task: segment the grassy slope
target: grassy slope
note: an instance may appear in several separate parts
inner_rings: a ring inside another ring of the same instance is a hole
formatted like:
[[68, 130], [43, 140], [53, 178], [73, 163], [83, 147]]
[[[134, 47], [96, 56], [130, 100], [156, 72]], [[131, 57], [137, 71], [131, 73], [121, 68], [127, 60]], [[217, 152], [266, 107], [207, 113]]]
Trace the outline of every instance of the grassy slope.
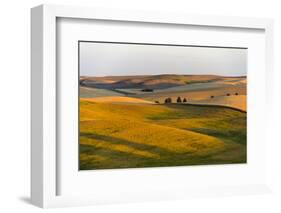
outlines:
[[116, 96], [123, 96], [121, 95], [123, 94], [119, 93], [112, 91], [103, 89], [99, 89], [87, 87], [81, 87], [80, 85], [80, 97], [83, 98], [103, 97]]
[[141, 167], [168, 166], [231, 163], [239, 163], [246, 162], [246, 114], [235, 110], [219, 107], [204, 107], [172, 104], [168, 105], [135, 104], [117, 103], [96, 103], [80, 100], [80, 169], [95, 169], [118, 168]]
[[247, 99], [246, 95], [233, 95], [231, 96], [222, 96], [211, 98], [201, 100], [197, 101], [188, 101], [189, 103], [200, 104], [209, 104], [227, 106], [231, 107], [245, 111], [247, 110]]

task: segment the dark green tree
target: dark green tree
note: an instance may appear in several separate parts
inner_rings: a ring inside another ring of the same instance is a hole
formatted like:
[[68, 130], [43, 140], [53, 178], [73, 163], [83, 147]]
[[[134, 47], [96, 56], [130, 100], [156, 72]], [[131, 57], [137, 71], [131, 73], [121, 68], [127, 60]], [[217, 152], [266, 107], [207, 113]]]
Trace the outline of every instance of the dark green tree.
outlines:
[[180, 97], [177, 98], [177, 103], [181, 103], [182, 101]]
[[170, 97], [165, 99], [165, 103], [172, 103], [172, 99]]

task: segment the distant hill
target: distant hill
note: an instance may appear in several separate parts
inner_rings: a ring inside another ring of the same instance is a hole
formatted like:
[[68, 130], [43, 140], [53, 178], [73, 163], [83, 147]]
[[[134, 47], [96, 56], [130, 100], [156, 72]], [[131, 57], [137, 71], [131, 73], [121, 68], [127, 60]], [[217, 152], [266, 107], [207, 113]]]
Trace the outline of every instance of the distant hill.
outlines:
[[213, 75], [185, 75], [165, 74], [160, 75], [155, 75], [133, 76], [117, 76], [95, 77], [80, 77], [80, 85], [90, 87], [102, 89], [132, 89], [130, 88], [142, 89], [146, 88], [153, 89], [162, 89], [185, 85], [188, 84], [199, 83], [203, 83], [221, 80], [228, 77]]

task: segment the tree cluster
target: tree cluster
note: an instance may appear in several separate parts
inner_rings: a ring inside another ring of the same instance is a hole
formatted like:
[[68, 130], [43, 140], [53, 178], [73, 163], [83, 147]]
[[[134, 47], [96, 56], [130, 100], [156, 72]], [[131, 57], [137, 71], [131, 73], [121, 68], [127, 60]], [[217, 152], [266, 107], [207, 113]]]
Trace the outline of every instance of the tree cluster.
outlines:
[[[178, 103], [186, 103], [187, 101], [187, 99], [185, 98], [181, 99], [183, 98], [179, 97], [176, 99], [177, 104]], [[172, 103], [172, 98], [169, 97], [165, 99], [164, 102], [165, 103]]]

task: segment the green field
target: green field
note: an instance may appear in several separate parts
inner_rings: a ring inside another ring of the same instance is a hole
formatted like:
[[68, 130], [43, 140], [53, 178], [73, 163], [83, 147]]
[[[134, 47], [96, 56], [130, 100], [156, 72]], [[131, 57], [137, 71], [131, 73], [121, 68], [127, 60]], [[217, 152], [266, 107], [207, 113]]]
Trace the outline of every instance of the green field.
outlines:
[[132, 103], [97, 103], [80, 99], [80, 169], [83, 170], [96, 169], [129, 168], [172, 166], [217, 164], [236, 163], [246, 163], [246, 113], [241, 111], [225, 107], [211, 106], [195, 106], [184, 104], [154, 104]]

